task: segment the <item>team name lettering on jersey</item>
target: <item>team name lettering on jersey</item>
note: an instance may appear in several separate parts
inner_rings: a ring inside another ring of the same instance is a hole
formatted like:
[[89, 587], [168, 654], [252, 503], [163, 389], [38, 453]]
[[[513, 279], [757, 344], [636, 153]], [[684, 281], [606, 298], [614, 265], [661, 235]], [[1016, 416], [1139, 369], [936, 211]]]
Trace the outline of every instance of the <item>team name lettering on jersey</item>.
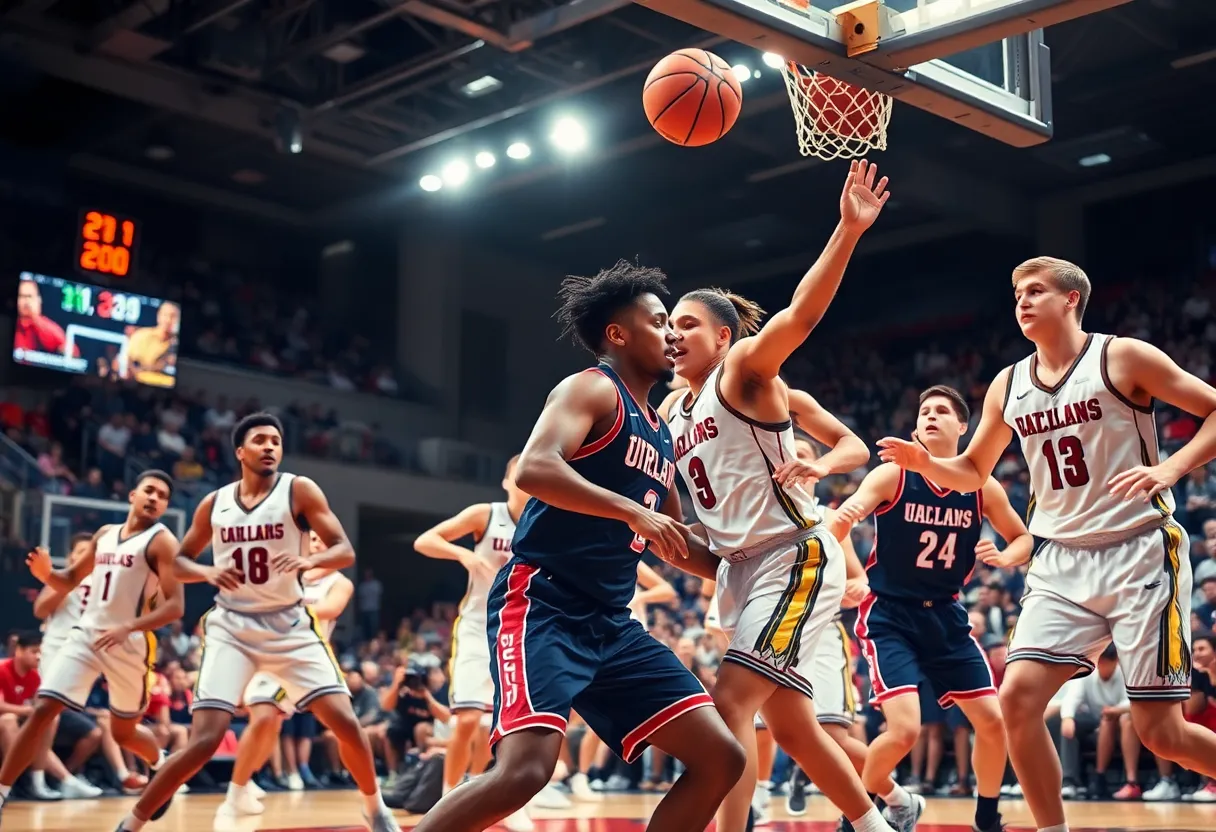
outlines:
[[282, 540], [285, 536], [284, 523], [267, 523], [250, 526], [238, 526], [220, 527], [219, 531], [222, 542], [226, 544], [233, 543], [245, 543], [272, 540]]
[[511, 554], [511, 538], [494, 537], [492, 541], [492, 547], [493, 551], [507, 554]]
[[1033, 412], [1024, 416], [1020, 415], [1015, 417], [1016, 428], [1022, 438], [1084, 423], [1101, 420], [1102, 416], [1101, 404], [1097, 398], [1090, 399], [1055, 407], [1049, 410]]
[[676, 439], [675, 446], [675, 453], [677, 461], [683, 458], [686, 454], [699, 445], [717, 437], [719, 433], [714, 417], [707, 417], [697, 423], [690, 429]]
[[118, 566], [130, 568], [135, 564], [135, 554], [98, 553], [95, 558], [95, 566]]
[[908, 502], [904, 507], [904, 520], [909, 523], [957, 528], [972, 528], [975, 512], [969, 509], [962, 509], [932, 505], [926, 505]]
[[633, 434], [629, 438], [625, 456], [625, 465], [640, 471], [670, 489], [674, 481], [675, 469], [673, 462], [665, 458], [656, 447], [637, 434]]

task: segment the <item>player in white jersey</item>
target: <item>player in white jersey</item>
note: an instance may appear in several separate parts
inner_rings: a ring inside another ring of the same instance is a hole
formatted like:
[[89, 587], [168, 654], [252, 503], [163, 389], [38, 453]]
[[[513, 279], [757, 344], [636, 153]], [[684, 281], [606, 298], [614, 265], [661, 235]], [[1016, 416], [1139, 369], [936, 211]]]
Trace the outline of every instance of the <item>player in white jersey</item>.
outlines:
[[[34, 616], [43, 621], [43, 631], [41, 662], [43, 668], [49, 667], [55, 655], [65, 643], [72, 630], [80, 621], [91, 587], [91, 573], [82, 578], [79, 584], [69, 592], [62, 592], [46, 584], [40, 592], [33, 603]], [[76, 565], [92, 551], [94, 534], [86, 531], [73, 535], [70, 544], [71, 548], [67, 560], [68, 567]]]
[[[97, 677], [105, 676], [109, 692], [112, 737], [155, 769], [162, 762], [162, 753], [153, 733], [139, 722], [147, 705], [149, 672], [156, 658], [153, 631], [181, 617], [185, 602], [173, 569], [178, 540], [159, 522], [171, 497], [173, 480], [163, 472], [153, 470], [142, 473], [128, 496], [130, 507], [125, 523], [105, 526], [92, 536], [90, 548], [61, 570], [53, 570], [49, 553], [37, 548], [26, 560], [33, 575], [56, 592], [68, 595], [91, 573], [93, 589], [78, 621], [45, 669], [33, 713], [23, 725], [0, 770], [0, 810], [18, 776], [29, 766], [40, 745], [38, 738], [54, 728], [56, 718], [66, 706], [82, 712]], [[148, 601], [155, 594], [158, 582], [164, 599], [153, 609]]]
[[[363, 819], [374, 832], [400, 832], [381, 796], [369, 743], [352, 709], [344, 677], [312, 611], [305, 605], [301, 575], [313, 569], [344, 569], [354, 564], [354, 550], [321, 489], [312, 480], [279, 471], [283, 432], [281, 422], [271, 414], [257, 413], [244, 417], [233, 429], [232, 442], [240, 468], [240, 479], [207, 495], [200, 503], [174, 563], [180, 580], [210, 583], [217, 587], [216, 605], [200, 619], [203, 651], [195, 687], [189, 744], [169, 758], [152, 779], [134, 808], [119, 824], [117, 832], [140, 832], [147, 822], [162, 817], [173, 794], [214, 756], [253, 675], [262, 670], [274, 675], [298, 709], [308, 709], [337, 737], [343, 762], [363, 796]], [[307, 554], [307, 530], [315, 531], [328, 548], [315, 555]], [[209, 545], [212, 551], [213, 567], [194, 562]]]
[[[761, 707], [773, 736], [862, 832], [888, 828], [846, 757], [816, 722], [808, 673], [817, 638], [837, 612], [846, 582], [844, 558], [837, 540], [817, 522], [810, 496], [786, 477], [793, 467], [809, 468], [796, 459], [787, 389], [779, 377], [783, 363], [803, 344], [832, 301], [858, 238], [877, 218], [888, 195], [886, 178], [876, 183], [877, 168], [864, 161], [852, 163], [840, 200], [841, 220], [820, 257], [796, 287], [791, 303], [760, 328], [761, 309], [728, 293], [708, 289], [686, 294], [670, 314], [677, 337], [675, 372], [690, 383], [668, 413], [679, 471], [697, 503], [696, 512], [722, 565], [716, 571], [721, 624], [732, 637], [713, 693], [719, 713], [748, 751], [749, 767], [717, 813], [721, 832], [742, 832], [757, 781], [754, 718]], [[816, 477], [857, 467], [866, 459], [846, 448], [830, 452], [811, 470]], [[690, 559], [676, 565], [701, 568]]]
[[[1172, 518], [1171, 487], [1188, 472], [1216, 459], [1216, 389], [1183, 370], [1160, 349], [1137, 339], [1087, 333], [1080, 326], [1091, 289], [1087, 275], [1073, 263], [1042, 256], [1024, 263], [1012, 272], [1016, 319], [1024, 335], [1035, 345], [1035, 354], [1000, 372], [988, 390], [976, 434], [961, 456], [933, 459], [920, 444], [887, 437], [880, 442], [882, 458], [958, 492], [976, 491], [987, 480], [1016, 430], [1029, 466], [1032, 492], [1029, 531], [1044, 542], [1034, 555], [1000, 693], [1013, 766], [1039, 829], [1066, 830], [1059, 763], [1042, 717], [1048, 702], [1067, 679], [1094, 671], [1094, 658], [1113, 640], [1127, 685], [1136, 732], [1151, 752], [1211, 777], [1216, 775], [1216, 734], [1185, 722], [1177, 702], [1189, 698], [1191, 574], [1186, 533]], [[1160, 460], [1151, 412], [1156, 399], [1206, 420], [1196, 435], [1167, 461]], [[1001, 557], [986, 557], [995, 566], [1015, 566]]]
[[[260, 814], [265, 810], [261, 800], [265, 794], [251, 779], [270, 757], [279, 742], [285, 720], [311, 719], [311, 714], [295, 712], [294, 704], [275, 676], [266, 672], [257, 672], [244, 692], [244, 703], [249, 712], [249, 724], [241, 735], [226, 798], [217, 811], [219, 817]], [[311, 611], [321, 633], [328, 643], [336, 622], [347, 606], [354, 592], [353, 582], [337, 570], [323, 567], [309, 570], [302, 575], [303, 602]], [[306, 727], [303, 736], [295, 735], [284, 739], [284, 748], [295, 751], [295, 756], [286, 753], [288, 769], [299, 779], [300, 766], [306, 771], [312, 737]], [[309, 554], [316, 556], [327, 548], [315, 532], [309, 532]], [[292, 749], [288, 741], [296, 741], [304, 749]], [[299, 784], [291, 784], [293, 789], [303, 788], [302, 779]]]
[[[468, 584], [453, 627], [449, 698], [454, 722], [445, 757], [444, 792], [460, 783], [467, 774], [481, 774], [490, 762], [489, 728], [483, 717], [493, 711], [494, 687], [490, 671], [490, 657], [487, 630], [487, 597], [499, 570], [509, 560], [516, 522], [530, 497], [516, 486], [514, 475], [517, 456], [509, 460], [502, 483], [507, 495], [506, 503], [477, 503], [419, 535], [414, 545], [416, 551], [428, 557], [456, 561], [468, 571]], [[474, 548], [468, 549], [453, 542], [473, 536]]]

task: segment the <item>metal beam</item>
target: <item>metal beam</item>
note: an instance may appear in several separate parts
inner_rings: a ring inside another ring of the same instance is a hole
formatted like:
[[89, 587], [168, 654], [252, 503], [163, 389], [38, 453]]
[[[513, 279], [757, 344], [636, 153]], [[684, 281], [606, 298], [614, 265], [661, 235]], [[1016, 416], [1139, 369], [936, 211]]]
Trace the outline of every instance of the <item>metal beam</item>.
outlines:
[[271, 71], [278, 70], [295, 61], [321, 52], [347, 39], [407, 14], [408, 0], [400, 0], [388, 8], [347, 26], [338, 26], [332, 31], [311, 39], [284, 53], [281, 58], [272, 65]]
[[[477, 40], [455, 48], [436, 50], [397, 67], [393, 67], [354, 86], [337, 96], [319, 104], [311, 110], [312, 115], [319, 116], [332, 112], [339, 113], [342, 106], [383, 89], [442, 66], [480, 49], [486, 45], [484, 41]], [[374, 106], [376, 102], [365, 102], [363, 106]]]
[[120, 31], [135, 31], [145, 24], [167, 13], [171, 5], [171, 0], [134, 0], [127, 7], [92, 27], [85, 35], [83, 40], [86, 48], [91, 51], [99, 48]]
[[[160, 65], [137, 65], [97, 55], [82, 55], [68, 47], [43, 41], [28, 35], [21, 36], [5, 33], [0, 35], [0, 52], [13, 59], [41, 70], [49, 75], [144, 104], [213, 123], [272, 141], [274, 133], [269, 121], [282, 103], [241, 89], [229, 95], [217, 95], [206, 90], [206, 85], [189, 73]], [[322, 140], [306, 140], [306, 151], [349, 165], [362, 166], [366, 161], [360, 154]]]
[[537, 41], [541, 39], [609, 14], [630, 4], [632, 0], [571, 0], [571, 2], [539, 13], [533, 16], [512, 24], [507, 31], [507, 37], [512, 46], [509, 51], [516, 52], [529, 47]]
[[190, 35], [239, 10], [254, 0], [221, 0], [221, 2], [216, 2], [193, 17], [181, 31], [181, 35]]

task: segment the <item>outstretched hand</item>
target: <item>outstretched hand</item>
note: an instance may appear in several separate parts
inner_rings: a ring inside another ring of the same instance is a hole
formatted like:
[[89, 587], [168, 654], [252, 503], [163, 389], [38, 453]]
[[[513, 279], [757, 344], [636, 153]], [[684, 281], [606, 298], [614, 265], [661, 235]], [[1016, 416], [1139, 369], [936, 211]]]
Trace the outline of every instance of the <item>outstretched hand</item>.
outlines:
[[845, 226], [858, 233], [865, 231], [874, 223], [890, 196], [890, 191], [887, 190], [889, 179], [884, 176], [875, 183], [877, 175], [877, 165], [864, 160], [853, 161], [841, 195], [840, 206], [841, 220]]
[[923, 473], [930, 463], [930, 456], [924, 446], [917, 441], [914, 432], [912, 441], [905, 440], [894, 437], [886, 437], [878, 441], [879, 452], [878, 456], [882, 462], [894, 463], [904, 470]]

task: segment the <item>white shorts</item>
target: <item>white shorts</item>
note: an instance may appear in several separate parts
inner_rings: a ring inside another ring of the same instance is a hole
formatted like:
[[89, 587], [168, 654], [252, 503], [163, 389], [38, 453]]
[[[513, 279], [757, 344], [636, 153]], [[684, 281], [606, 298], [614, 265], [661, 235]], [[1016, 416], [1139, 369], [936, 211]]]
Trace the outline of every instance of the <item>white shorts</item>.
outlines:
[[721, 625], [719, 611], [719, 606], [717, 592], [710, 598], [705, 617], [704, 624], [705, 629], [712, 631], [721, 631]]
[[474, 622], [468, 623], [461, 621], [453, 638], [453, 653], [449, 667], [450, 684], [449, 697], [452, 710], [472, 709], [493, 712], [495, 688], [491, 674], [489, 649], [485, 626], [480, 627]]
[[846, 630], [840, 620], [835, 620], [825, 628], [816, 645], [811, 676], [814, 692], [816, 717], [819, 722], [846, 725], [852, 725], [858, 709], [859, 696], [854, 684], [850, 661], [849, 640]]
[[815, 648], [820, 636], [836, 617], [844, 591], [846, 578], [843, 552], [837, 540], [824, 528], [817, 528], [809, 539], [788, 549], [734, 563], [723, 561], [717, 572], [717, 595], [722, 629], [731, 641], [723, 660], [740, 664], [766, 676], [780, 685], [798, 690], [813, 698], [812, 672]]
[[202, 617], [202, 653], [192, 709], [218, 709], [233, 712], [242, 701], [254, 675], [260, 671], [275, 679], [297, 710], [306, 710], [311, 702], [321, 696], [337, 693], [349, 695], [343, 674], [328, 644], [321, 634], [311, 610], [301, 605], [267, 613], [239, 613], [215, 606]]
[[83, 710], [98, 676], [105, 676], [108, 690], [110, 710], [118, 718], [133, 719], [142, 716], [148, 703], [149, 675], [156, 658], [156, 638], [148, 632], [132, 632], [125, 644], [99, 652], [92, 647], [101, 630], [76, 628], [72, 630], [65, 641], [55, 652], [53, 659], [46, 663], [38, 695], [57, 700], [76, 710]]
[[1011, 640], [1007, 662], [1025, 660], [1076, 665], [1078, 677], [1093, 672], [1095, 657], [1113, 640], [1130, 699], [1187, 699], [1190, 695], [1190, 615], [1192, 584], [1188, 535], [1172, 518], [1167, 524], [1114, 544], [1097, 548], [1068, 547], [1052, 541], [1043, 544], [1033, 558], [1027, 577], [1021, 612]]
[[247, 707], [259, 704], [273, 704], [288, 717], [292, 716], [295, 711], [294, 704], [288, 696], [286, 691], [275, 677], [268, 673], [258, 672], [252, 677], [243, 694], [243, 704]]

